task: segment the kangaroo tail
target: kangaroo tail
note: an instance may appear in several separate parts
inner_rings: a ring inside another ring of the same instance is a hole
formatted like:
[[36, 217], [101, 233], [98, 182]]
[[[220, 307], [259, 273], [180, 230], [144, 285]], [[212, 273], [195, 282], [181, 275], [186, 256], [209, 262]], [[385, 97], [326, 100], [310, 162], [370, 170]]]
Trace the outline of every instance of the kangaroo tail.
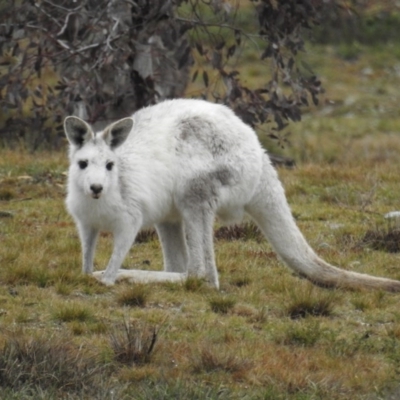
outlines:
[[260, 228], [272, 245], [274, 249], [286, 264], [292, 269], [316, 284], [327, 287], [354, 288], [365, 288], [378, 289], [393, 292], [400, 292], [400, 281], [392, 280], [344, 270], [333, 266], [318, 257], [306, 241], [296, 224], [286, 199], [284, 190], [279, 180], [276, 170], [272, 167], [269, 158], [264, 156], [263, 169], [259, 185], [250, 203], [246, 206], [246, 210]]

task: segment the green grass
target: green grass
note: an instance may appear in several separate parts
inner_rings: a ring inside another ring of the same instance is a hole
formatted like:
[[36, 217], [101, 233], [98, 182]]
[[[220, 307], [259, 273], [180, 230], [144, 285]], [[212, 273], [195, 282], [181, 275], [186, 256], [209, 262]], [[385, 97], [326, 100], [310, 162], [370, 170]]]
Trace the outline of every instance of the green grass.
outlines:
[[[220, 230], [215, 246], [221, 289], [217, 294], [201, 280], [191, 279], [184, 284], [131, 285], [124, 283], [108, 288], [81, 274], [80, 244], [75, 227], [64, 206], [67, 153], [29, 153], [25, 151], [0, 149], [0, 397], [7, 399], [97, 398], [180, 399], [387, 399], [397, 397], [400, 366], [400, 327], [399, 296], [380, 292], [331, 290], [314, 287], [284, 267], [269, 245], [250, 224], [229, 230]], [[322, 77], [326, 90], [320, 106], [305, 110], [303, 122], [289, 126], [292, 144], [281, 150], [265, 138], [262, 128], [259, 133], [262, 141], [274, 150], [295, 158], [297, 165], [293, 170], [280, 169], [279, 173], [299, 227], [318, 254], [329, 262], [350, 270], [400, 279], [399, 257], [371, 240], [384, 241], [388, 232], [392, 239], [398, 226], [383, 219], [385, 213], [399, 209], [400, 165], [398, 69], [400, 51], [390, 44], [377, 48], [360, 47], [356, 59], [347, 62], [335, 47], [309, 47], [308, 61]], [[125, 259], [124, 267], [162, 269], [161, 247], [153, 233], [146, 233]], [[101, 235], [96, 255], [96, 268], [104, 269], [112, 247], [111, 235]], [[253, 64], [249, 79], [258, 84]]]

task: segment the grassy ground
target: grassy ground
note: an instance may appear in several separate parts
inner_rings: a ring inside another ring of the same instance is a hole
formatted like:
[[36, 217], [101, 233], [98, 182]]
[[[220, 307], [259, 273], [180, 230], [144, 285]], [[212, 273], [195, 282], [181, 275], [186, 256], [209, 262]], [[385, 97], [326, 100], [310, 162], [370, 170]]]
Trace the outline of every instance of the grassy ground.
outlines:
[[[395, 399], [399, 396], [400, 350], [400, 327], [399, 296], [379, 292], [330, 290], [318, 288], [295, 276], [280, 263], [268, 244], [247, 226], [242, 240], [217, 239], [215, 248], [222, 289], [217, 293], [194, 279], [183, 285], [172, 284], [137, 286], [122, 283], [108, 289], [80, 273], [80, 247], [75, 228], [64, 207], [66, 159], [65, 153], [30, 153], [1, 149], [0, 158], [0, 397], [4, 399], [69, 399], [86, 398], [109, 399]], [[297, 159], [296, 169], [280, 171], [296, 220], [310, 243], [326, 261], [352, 270], [400, 279], [399, 255], [376, 249], [374, 240], [389, 232], [396, 238], [396, 223], [383, 219], [385, 213], [399, 209], [400, 176], [399, 105], [400, 55], [399, 49], [387, 44], [379, 49], [351, 48], [309, 48], [308, 61], [321, 76], [327, 91], [320, 107], [308, 111], [302, 123], [290, 127], [292, 144], [282, 152]], [[125, 267], [160, 269], [163, 264], [158, 240], [150, 239], [134, 246], [125, 262]], [[98, 247], [96, 266], [104, 268], [111, 250], [111, 236], [103, 234]], [[248, 79], [255, 81], [263, 69], [254, 66]], [[262, 141], [277, 150], [259, 131]]]

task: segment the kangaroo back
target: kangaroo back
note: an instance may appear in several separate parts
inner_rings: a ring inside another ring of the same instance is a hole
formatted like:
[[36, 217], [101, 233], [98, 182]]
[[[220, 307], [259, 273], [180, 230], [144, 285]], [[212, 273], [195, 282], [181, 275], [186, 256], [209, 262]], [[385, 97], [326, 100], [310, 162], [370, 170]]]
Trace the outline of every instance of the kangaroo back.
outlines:
[[286, 199], [283, 187], [278, 178], [277, 173], [271, 164], [269, 158], [265, 155], [263, 163], [263, 171], [259, 187], [251, 201], [247, 206], [246, 210], [256, 223], [270, 242], [275, 250], [286, 264], [292, 269], [316, 284], [329, 287], [354, 288], [372, 288], [395, 292], [400, 291], [400, 282], [393, 280], [343, 270], [329, 264], [320, 258], [316, 254], [306, 241], [296, 224]]

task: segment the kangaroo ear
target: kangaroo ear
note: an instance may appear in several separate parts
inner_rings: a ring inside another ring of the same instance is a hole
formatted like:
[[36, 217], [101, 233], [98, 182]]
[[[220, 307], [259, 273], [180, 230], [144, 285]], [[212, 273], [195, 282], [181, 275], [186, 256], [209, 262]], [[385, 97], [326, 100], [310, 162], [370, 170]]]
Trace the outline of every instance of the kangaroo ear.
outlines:
[[133, 122], [132, 118], [124, 118], [114, 123], [105, 129], [102, 135], [103, 138], [109, 146], [113, 149], [121, 145], [127, 138], [133, 127]]
[[78, 147], [82, 147], [84, 143], [93, 138], [94, 136], [93, 132], [90, 126], [86, 122], [79, 118], [74, 116], [70, 116], [65, 118], [64, 123], [64, 129], [68, 140], [69, 140], [70, 144]]

